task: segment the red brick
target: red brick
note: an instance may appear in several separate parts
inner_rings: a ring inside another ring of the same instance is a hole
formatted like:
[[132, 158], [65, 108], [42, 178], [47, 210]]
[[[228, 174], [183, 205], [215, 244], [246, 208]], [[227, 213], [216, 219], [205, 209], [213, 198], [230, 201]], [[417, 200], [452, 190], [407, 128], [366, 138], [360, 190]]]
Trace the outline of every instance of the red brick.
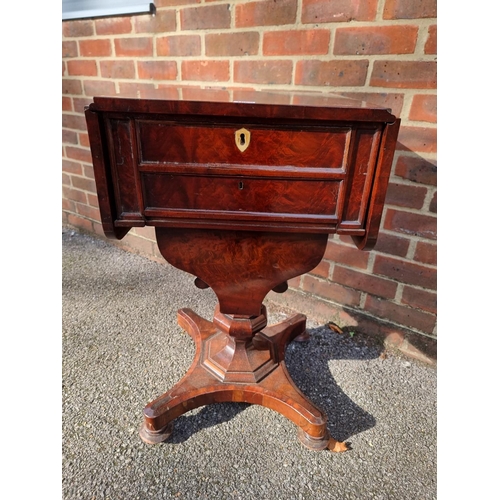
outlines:
[[168, 99], [179, 99], [179, 90], [176, 85], [166, 84], [158, 84], [156, 89], [151, 91], [150, 95], [149, 90], [145, 90], [141, 92], [141, 97], [145, 98]]
[[117, 57], [124, 56], [139, 56], [137, 57], [146, 56], [153, 56], [153, 45], [151, 37], [135, 37], [133, 38], [119, 38], [114, 40], [115, 46], [115, 52]]
[[176, 30], [176, 10], [157, 10], [155, 16], [147, 15], [134, 16], [135, 32], [138, 33], [164, 33], [174, 31]]
[[79, 163], [68, 160], [63, 160], [62, 163], [62, 168], [63, 172], [67, 172], [68, 174], [77, 175], [82, 175], [82, 171], [81, 164]]
[[154, 247], [155, 249], [157, 244], [143, 238], [137, 236], [131, 231], [126, 239], [122, 240], [121, 244], [124, 249], [150, 257], [154, 255]]
[[119, 79], [132, 79], [136, 77], [135, 72], [135, 67], [134, 62], [130, 60], [126, 61], [101, 61], [100, 64], [101, 74], [104, 78]]
[[334, 241], [329, 240], [324, 255], [324, 259], [338, 263], [343, 264], [360, 269], [366, 269], [367, 267], [369, 257], [369, 253], [359, 250], [352, 243], [350, 246], [341, 244]]
[[72, 181], [73, 186], [77, 189], [84, 191], [88, 191], [94, 193], [96, 193], [95, 185], [95, 181], [84, 177], [81, 177], [73, 176]]
[[173, 61], [152, 60], [154, 61], [138, 61], [137, 65], [138, 67], [138, 77], [141, 79], [166, 80], [174, 80], [177, 76], [177, 63]]
[[428, 32], [428, 36], [425, 44], [424, 51], [425, 54], [437, 54], [437, 26], [435, 25], [431, 25], [433, 26], [429, 26]]
[[293, 288], [298, 289], [300, 288], [301, 278], [301, 276], [299, 276], [288, 280], [288, 284], [289, 288]]
[[420, 157], [402, 155], [398, 157], [395, 170], [396, 175], [414, 182], [435, 186], [437, 185], [437, 166], [431, 162]]
[[377, 0], [338, 0], [334, 1], [330, 0], [303, 0], [302, 15], [302, 23], [319, 23], [340, 22], [361, 21], [371, 21], [375, 20], [377, 9]]
[[72, 76], [97, 76], [97, 68], [96, 61], [92, 60], [70, 60], [67, 62], [68, 74]]
[[316, 278], [309, 275], [304, 275], [302, 287], [304, 291], [308, 292], [345, 305], [356, 306], [360, 304], [361, 293], [358, 291], [338, 285], [334, 283]]
[[97, 195], [91, 194], [92, 193], [87, 193], [88, 204], [93, 207], [97, 208], [99, 207]]
[[82, 87], [81, 82], [80, 80], [63, 78], [62, 81], [62, 93], [64, 94], [81, 95], [82, 93]]
[[81, 132], [78, 134], [78, 138], [80, 146], [90, 148], [90, 143], [88, 135], [88, 132]]
[[351, 269], [336, 265], [333, 272], [332, 281], [345, 286], [369, 293], [376, 296], [392, 299], [395, 297], [396, 291], [398, 286], [396, 282], [372, 275], [373, 274], [362, 273]]
[[309, 271], [310, 274], [318, 276], [327, 279], [329, 278], [329, 274], [331, 265], [329, 262], [322, 260], [313, 270]]
[[92, 97], [74, 97], [73, 100], [73, 107], [75, 111], [83, 114], [85, 109], [85, 106], [89, 105], [92, 101]]
[[181, 9], [181, 24], [182, 30], [208, 29], [229, 28], [231, 27], [231, 12], [228, 4], [224, 4], [220, 5], [204, 6], [190, 8]]
[[414, 127], [402, 126], [399, 131], [397, 149], [402, 150], [407, 150], [415, 152], [428, 153], [435, 153], [437, 150], [437, 129], [429, 127]]
[[239, 32], [235, 33], [231, 33], [205, 34], [205, 52], [207, 56], [238, 56], [255, 55], [258, 53], [260, 36], [258, 32]]
[[406, 19], [429, 18], [437, 17], [437, 0], [422, 0], [418, 1], [412, 0], [386, 0], [384, 7], [383, 16], [384, 19]]
[[400, 116], [404, 100], [404, 94], [400, 93], [370, 92], [335, 92], [340, 95], [351, 98], [364, 101], [370, 104], [381, 106], [389, 108], [394, 115], [398, 117]]
[[407, 327], [414, 328], [426, 333], [432, 333], [436, 322], [436, 316], [419, 310], [404, 306], [388, 301], [369, 296], [368, 295], [365, 304], [365, 310], [377, 316], [394, 322]]
[[65, 129], [62, 129], [62, 141], [63, 143], [72, 144], [78, 144], [78, 136], [76, 132], [74, 131], [69, 130]]
[[96, 39], [92, 40], [79, 40], [80, 55], [83, 57], [103, 57], [112, 55], [112, 50], [111, 43], [109, 39]]
[[387, 209], [384, 225], [384, 229], [393, 231], [411, 236], [418, 236], [430, 239], [437, 239], [437, 224], [436, 217], [422, 214], [391, 209]]
[[406, 284], [414, 285], [434, 290], [436, 289], [437, 279], [436, 269], [433, 267], [428, 267], [412, 262], [398, 259], [383, 255], [376, 255], [373, 270], [374, 274], [387, 277]]
[[152, 242], [156, 242], [156, 231], [154, 227], [152, 226], [145, 226], [143, 227], [136, 227], [131, 230], [137, 235], [137, 236], [151, 240]]
[[201, 55], [201, 37], [198, 35], [173, 35], [169, 36], [161, 37], [156, 40], [157, 54], [159, 56], [169, 56], [173, 57], [178, 56], [197, 56]]
[[118, 96], [122, 97], [139, 98], [144, 98], [144, 94], [149, 91], [154, 92], [156, 86], [152, 83], [123, 82], [119, 82], [118, 86], [119, 90]]
[[414, 257], [414, 260], [425, 264], [437, 266], [437, 248], [436, 244], [419, 241], [416, 246]]
[[72, 99], [71, 98], [66, 96], [62, 96], [62, 110], [65, 111], [73, 111], [72, 103]]
[[83, 216], [94, 220], [99, 221], [101, 220], [99, 210], [95, 208], [88, 206], [86, 203], [84, 204], [77, 203], [76, 205], [77, 213]]
[[71, 159], [88, 163], [92, 163], [92, 157], [89, 149], [77, 147], [68, 146], [64, 149], [66, 149], [66, 156]]
[[398, 236], [384, 232], [380, 230], [374, 250], [384, 253], [397, 256], [404, 257], [407, 255], [409, 247], [410, 241], [409, 239]]
[[197, 61], [183, 60], [181, 67], [182, 80], [219, 81], [229, 81], [229, 61]]
[[113, 17], [109, 18], [95, 19], [96, 31], [96, 35], [103, 35], [126, 34], [131, 33], [132, 29], [131, 17]]
[[62, 187], [69, 186], [71, 185], [71, 179], [69, 175], [63, 172], [62, 175]]
[[[93, 97], [96, 96], [115, 96], [115, 83], [108, 81], [88, 80], [84, 82], [84, 91], [85, 95]], [[102, 72], [102, 66], [101, 69]]]
[[295, 83], [299, 85], [328, 86], [361, 86], [365, 84], [368, 66], [368, 60], [334, 60], [330, 61], [308, 60], [299, 60], [297, 64]]
[[437, 85], [437, 69], [435, 61], [375, 61], [370, 81], [370, 85], [374, 87], [410, 88], [417, 89], [435, 89]]
[[429, 211], [432, 213], [437, 213], [437, 192], [435, 192], [430, 202], [429, 207]]
[[78, 46], [76, 41], [63, 41], [62, 44], [62, 56], [63, 58], [67, 58], [78, 57]]
[[63, 36], [68, 37], [77, 37], [92, 36], [94, 33], [93, 23], [92, 20], [73, 20], [69, 21], [63, 21]]
[[316, 55], [327, 54], [329, 50], [330, 34], [330, 30], [316, 29], [312, 30], [299, 30], [273, 31], [264, 33], [263, 44], [263, 55]]
[[[71, 225], [76, 227], [81, 228], [89, 232], [96, 232], [94, 226], [90, 220], [83, 218], [80, 216], [72, 214], [68, 214], [67, 223]], [[101, 229], [101, 234], [103, 234], [103, 232]]]
[[86, 130], [87, 128], [85, 118], [82, 114], [71, 114], [63, 113], [62, 118], [62, 127], [75, 130]]
[[386, 204], [409, 208], [421, 209], [427, 195], [427, 187], [401, 184], [390, 182], [388, 188], [386, 198]]
[[248, 61], [237, 60], [234, 64], [234, 81], [244, 83], [277, 84], [287, 84], [291, 83], [293, 65], [292, 61], [284, 60], [270, 60]]
[[220, 99], [224, 100], [229, 99], [229, 93], [227, 90], [219, 89], [205, 89], [203, 90], [198, 87], [183, 87], [182, 90], [182, 98], [189, 100], [200, 100], [207, 96], [211, 96], [215, 99]]
[[282, 0], [278, 1], [269, 1], [243, 2], [236, 6], [235, 21], [235, 27], [264, 26], [274, 26], [290, 24], [294, 24], [296, 20], [297, 8], [297, 0]]
[[63, 198], [62, 200], [63, 220], [63, 224], [68, 222], [67, 221], [66, 219], [67, 215], [63, 211], [74, 212], [76, 211], [75, 203], [66, 199]]
[[86, 177], [90, 179], [94, 179], [95, 178], [94, 173], [93, 165], [89, 164], [90, 165], [84, 164], [82, 164], [83, 169], [83, 173], [84, 177]]
[[392, 54], [410, 54], [414, 52], [416, 45], [418, 33], [418, 26], [410, 25], [399, 25], [397, 26], [383, 26], [367, 27], [345, 28], [337, 28], [336, 32], [333, 53], [340, 55]]
[[404, 286], [402, 295], [401, 300], [402, 304], [410, 305], [412, 308], [416, 308], [435, 314], [437, 313], [437, 294], [424, 290], [415, 288], [408, 286]]
[[409, 119], [413, 121], [423, 121], [435, 123], [437, 122], [437, 95], [415, 95], [413, 98], [412, 103], [409, 114]]
[[[84, 192], [78, 189], [72, 189], [68, 187], [64, 186], [63, 186], [62, 190], [63, 194], [64, 197], [70, 200], [75, 201], [81, 203], [85, 203], [88, 201]], [[74, 177], [71, 179], [79, 179], [78, 177]]]

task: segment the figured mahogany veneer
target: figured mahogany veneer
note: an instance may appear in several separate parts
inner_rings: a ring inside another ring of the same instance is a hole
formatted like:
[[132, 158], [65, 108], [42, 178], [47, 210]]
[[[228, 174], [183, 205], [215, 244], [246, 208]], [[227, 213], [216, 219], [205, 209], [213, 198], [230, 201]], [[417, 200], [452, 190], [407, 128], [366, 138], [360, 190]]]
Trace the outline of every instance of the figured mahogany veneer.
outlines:
[[224, 401], [256, 403], [274, 409], [298, 425], [300, 441], [311, 449], [335, 448], [336, 441], [328, 435], [325, 414], [311, 404], [291, 380], [284, 363], [285, 346], [296, 337], [305, 338], [305, 316], [299, 315], [269, 328], [263, 301], [269, 291], [284, 292], [290, 279], [312, 270], [322, 260], [329, 233], [349, 234], [360, 249], [370, 249], [376, 242], [400, 122], [386, 109], [332, 96], [261, 92], [241, 101], [213, 101], [209, 93], [203, 101], [125, 99], [96, 97], [86, 113], [99, 204], [104, 232], [110, 238], [123, 238], [131, 227], [155, 226], [159, 251], [169, 263], [195, 276], [199, 288], [212, 287], [219, 300], [212, 322], [185, 308], [178, 312], [179, 323], [194, 339], [197, 353], [189, 371], [175, 387], [145, 407], [141, 437], [147, 444], [166, 440], [172, 431], [172, 421], [181, 414], [201, 405]]

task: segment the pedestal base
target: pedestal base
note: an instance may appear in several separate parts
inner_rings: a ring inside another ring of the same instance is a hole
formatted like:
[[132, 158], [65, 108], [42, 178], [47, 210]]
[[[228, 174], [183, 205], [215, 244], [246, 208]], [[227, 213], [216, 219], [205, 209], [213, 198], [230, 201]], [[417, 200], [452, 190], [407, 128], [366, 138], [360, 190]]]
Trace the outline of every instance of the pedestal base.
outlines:
[[149, 444], [154, 444], [167, 440], [172, 432], [174, 419], [191, 410], [207, 404], [223, 402], [242, 402], [261, 405], [279, 412], [298, 426], [300, 442], [312, 450], [330, 449], [334, 451], [343, 451], [348, 448], [330, 437], [326, 426], [327, 416], [309, 401], [294, 384], [285, 366], [284, 358], [286, 345], [296, 337], [304, 333], [306, 316], [298, 314], [280, 324], [264, 328], [250, 339], [235, 339], [223, 332], [212, 323], [199, 316], [190, 309], [181, 309], [178, 313], [178, 322], [192, 337], [196, 345], [196, 352], [192, 365], [184, 377], [170, 390], [146, 406], [144, 410], [144, 422], [140, 431], [141, 440]]

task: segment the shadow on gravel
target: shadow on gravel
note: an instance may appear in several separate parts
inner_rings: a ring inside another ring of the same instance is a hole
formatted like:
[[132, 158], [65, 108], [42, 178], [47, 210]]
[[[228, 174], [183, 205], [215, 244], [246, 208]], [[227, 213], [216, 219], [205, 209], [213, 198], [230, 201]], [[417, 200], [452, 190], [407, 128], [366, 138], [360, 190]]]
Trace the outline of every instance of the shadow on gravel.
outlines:
[[[382, 351], [381, 347], [367, 339], [350, 339], [347, 333], [343, 335], [333, 332], [326, 327], [322, 327], [309, 330], [311, 337], [307, 342], [292, 342], [288, 347], [286, 354], [286, 364], [290, 375], [299, 389], [319, 408], [327, 415], [330, 434], [339, 441], [345, 441], [357, 434], [375, 426], [375, 418], [361, 408], [344, 393], [333, 377], [328, 362], [338, 360], [365, 360], [378, 358]], [[178, 444], [187, 440], [194, 434], [204, 429], [229, 421], [251, 405], [244, 403], [216, 403], [203, 407], [195, 413], [190, 412], [177, 418], [174, 423], [175, 429], [167, 443]]]
[[174, 422], [174, 431], [166, 444], [179, 444], [189, 439], [193, 434], [197, 433], [203, 429], [218, 425], [231, 420], [238, 414], [246, 409], [251, 404], [243, 403], [214, 403], [203, 407], [196, 413], [189, 412], [177, 418]]
[[345, 394], [334, 379], [329, 365], [329, 361], [342, 360], [356, 360], [363, 361], [379, 358], [382, 351], [381, 346], [371, 340], [360, 337], [350, 338], [347, 332], [340, 334], [333, 332], [326, 326], [308, 330], [312, 336], [309, 341], [302, 343], [295, 342], [289, 345], [286, 355], [286, 363], [290, 374], [295, 383], [304, 394], [319, 408], [327, 415], [328, 421], [327, 426], [332, 437], [340, 441], [345, 441], [357, 434], [375, 426], [376, 422], [375, 418], [360, 407]]

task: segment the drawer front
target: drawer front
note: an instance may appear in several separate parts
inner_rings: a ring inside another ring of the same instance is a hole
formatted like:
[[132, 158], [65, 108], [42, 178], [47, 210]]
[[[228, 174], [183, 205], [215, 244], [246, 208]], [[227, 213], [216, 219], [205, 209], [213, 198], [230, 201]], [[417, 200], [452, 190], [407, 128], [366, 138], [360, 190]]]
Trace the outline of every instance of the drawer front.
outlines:
[[[188, 124], [160, 121], [137, 120], [139, 152], [141, 164], [155, 163], [166, 164], [197, 164], [208, 165], [213, 164], [289, 166], [309, 168], [341, 168], [345, 166], [350, 135], [350, 127], [339, 127], [327, 129], [323, 128], [304, 130], [274, 126], [267, 128], [262, 125], [210, 125]], [[239, 140], [241, 148], [236, 144]]]
[[190, 176], [166, 174], [143, 174], [142, 175], [144, 197], [147, 215], [162, 214], [167, 216], [169, 211], [182, 210], [193, 211], [202, 219], [204, 212], [216, 211], [231, 217], [230, 212], [241, 215], [258, 213], [269, 216], [289, 215], [294, 214], [327, 216], [331, 220], [335, 219], [339, 189], [341, 181], [308, 180], [266, 179], [239, 177]]

